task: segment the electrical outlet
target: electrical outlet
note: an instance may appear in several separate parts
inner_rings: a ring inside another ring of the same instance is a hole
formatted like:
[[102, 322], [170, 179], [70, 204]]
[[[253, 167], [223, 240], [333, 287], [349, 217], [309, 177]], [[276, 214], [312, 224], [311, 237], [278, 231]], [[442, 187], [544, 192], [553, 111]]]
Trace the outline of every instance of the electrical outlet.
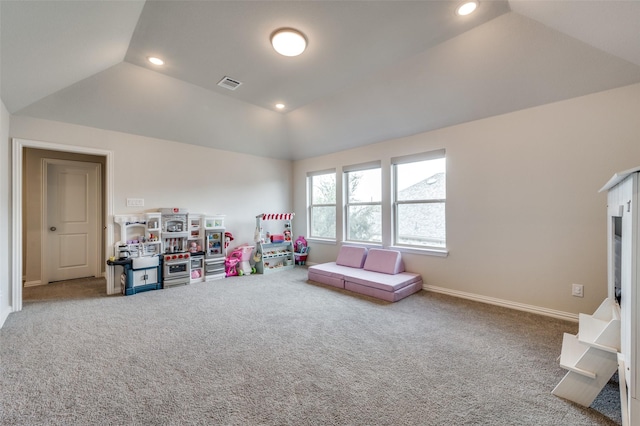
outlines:
[[128, 198], [127, 197], [126, 202], [127, 207], [143, 207], [144, 205], [144, 199], [138, 198]]
[[584, 297], [584, 290], [583, 285], [579, 284], [572, 284], [572, 296], [579, 297]]

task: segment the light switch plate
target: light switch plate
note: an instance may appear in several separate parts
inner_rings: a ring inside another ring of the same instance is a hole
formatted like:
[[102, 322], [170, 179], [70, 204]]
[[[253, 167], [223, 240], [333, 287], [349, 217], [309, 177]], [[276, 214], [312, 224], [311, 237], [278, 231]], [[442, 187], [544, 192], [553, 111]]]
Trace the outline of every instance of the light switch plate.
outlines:
[[138, 198], [128, 198], [127, 197], [126, 202], [127, 207], [143, 207], [144, 205], [144, 199]]
[[579, 284], [572, 284], [572, 296], [579, 297], [584, 297], [584, 289], [583, 285]]

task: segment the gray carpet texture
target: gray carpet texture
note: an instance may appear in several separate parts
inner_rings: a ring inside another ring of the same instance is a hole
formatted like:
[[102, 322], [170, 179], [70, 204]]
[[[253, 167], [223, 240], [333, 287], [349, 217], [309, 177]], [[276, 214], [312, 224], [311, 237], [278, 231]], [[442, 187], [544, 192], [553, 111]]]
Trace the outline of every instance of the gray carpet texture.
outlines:
[[94, 280], [24, 289], [24, 310], [10, 315], [0, 333], [0, 425], [617, 425], [621, 423], [618, 384], [612, 379], [589, 409], [551, 395], [551, 391], [565, 374], [558, 364], [563, 332], [576, 333], [578, 324], [424, 291], [393, 304], [308, 282], [306, 268], [298, 266], [292, 270], [263, 275], [237, 277], [126, 296], [105, 296], [104, 281]]

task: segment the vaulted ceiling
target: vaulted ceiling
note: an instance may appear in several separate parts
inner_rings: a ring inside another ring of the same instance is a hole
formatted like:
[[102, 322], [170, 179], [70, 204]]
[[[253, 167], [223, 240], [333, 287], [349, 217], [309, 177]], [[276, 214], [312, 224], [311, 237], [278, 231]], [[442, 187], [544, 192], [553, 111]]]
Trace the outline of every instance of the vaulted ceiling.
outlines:
[[[457, 1], [17, 1], [0, 0], [0, 96], [11, 113], [275, 158], [299, 159], [356, 147], [640, 82], [640, 1], [520, 0], [480, 2], [477, 12], [463, 18], [454, 13]], [[270, 33], [283, 26], [301, 30], [310, 42], [306, 51], [298, 57], [280, 57], [269, 44]], [[225, 75], [243, 83], [234, 92], [216, 85]], [[149, 56], [163, 57], [165, 65], [157, 68], [146, 61]], [[280, 101], [287, 106], [281, 112], [273, 106]]]

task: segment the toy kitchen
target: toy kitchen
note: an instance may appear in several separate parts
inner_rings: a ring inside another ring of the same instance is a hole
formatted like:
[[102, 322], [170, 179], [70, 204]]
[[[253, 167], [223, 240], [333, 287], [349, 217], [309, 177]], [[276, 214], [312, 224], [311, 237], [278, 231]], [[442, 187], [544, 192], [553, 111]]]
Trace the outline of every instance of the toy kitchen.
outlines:
[[162, 270], [162, 280], [163, 288], [173, 287], [171, 286], [190, 284], [191, 269], [190, 256], [188, 249], [188, 233], [187, 229], [188, 217], [188, 213], [186, 209], [176, 208], [170, 209], [161, 209], [161, 238], [163, 250], [163, 254], [161, 258]]
[[213, 216], [189, 213], [185, 208], [163, 208], [155, 212], [127, 215], [114, 215], [114, 221], [120, 231], [120, 239], [115, 245], [115, 255], [106, 262], [109, 266], [122, 268], [120, 283], [123, 295], [130, 295], [145, 291], [166, 288], [214, 279], [223, 278], [224, 274], [208, 274], [205, 261], [205, 254], [210, 261], [218, 258], [210, 251], [205, 252], [205, 235], [224, 234], [224, 216], [220, 215]]

